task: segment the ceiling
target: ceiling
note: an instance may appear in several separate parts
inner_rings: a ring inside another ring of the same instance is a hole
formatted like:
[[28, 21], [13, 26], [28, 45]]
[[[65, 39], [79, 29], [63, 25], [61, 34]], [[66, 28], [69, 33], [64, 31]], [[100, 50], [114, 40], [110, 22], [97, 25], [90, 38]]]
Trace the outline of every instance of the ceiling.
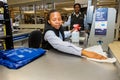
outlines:
[[[41, 5], [45, 5], [49, 4], [54, 3], [55, 9], [60, 10], [63, 12], [70, 12], [74, 9], [71, 8], [73, 8], [73, 4], [76, 2], [78, 2], [82, 4], [87, 4], [87, 1], [89, 0], [8, 0], [8, 5], [12, 7], [17, 7], [21, 6], [25, 5], [23, 6], [28, 5], [33, 5], [34, 3], [37, 4]], [[71, 10], [63, 10], [66, 9], [67, 8], [68, 9], [73, 9]], [[63, 9], [63, 8], [64, 8], [64, 9]]]
[[[54, 4], [56, 10], [56, 9], [62, 11], [62, 12], [68, 12], [72, 10], [63, 10], [63, 8], [73, 8], [74, 0], [8, 0], [8, 5], [9, 5], [9, 7], [14, 7], [14, 11], [16, 9], [18, 10], [18, 8], [17, 7], [19, 7], [19, 6], [26, 6], [27, 5], [29, 6], [30, 5], [36, 4], [36, 5], [44, 5], [44, 6], [49, 4]], [[15, 8], [16, 7], [16, 8]]]
[[13, 6], [14, 5], [15, 6], [25, 4], [40, 3], [45, 3], [43, 4], [48, 3], [54, 3], [52, 2], [57, 3], [72, 2], [70, 1], [74, 2], [74, 0], [8, 0], [8, 4]]

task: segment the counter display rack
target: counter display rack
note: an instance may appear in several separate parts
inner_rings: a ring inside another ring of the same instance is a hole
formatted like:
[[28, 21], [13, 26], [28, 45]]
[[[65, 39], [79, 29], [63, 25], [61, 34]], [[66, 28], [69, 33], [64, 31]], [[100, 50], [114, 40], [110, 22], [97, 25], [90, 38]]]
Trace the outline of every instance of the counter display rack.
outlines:
[[13, 39], [12, 34], [11, 23], [9, 13], [8, 7], [7, 3], [0, 1], [0, 50], [13, 49], [14, 48], [13, 45]]

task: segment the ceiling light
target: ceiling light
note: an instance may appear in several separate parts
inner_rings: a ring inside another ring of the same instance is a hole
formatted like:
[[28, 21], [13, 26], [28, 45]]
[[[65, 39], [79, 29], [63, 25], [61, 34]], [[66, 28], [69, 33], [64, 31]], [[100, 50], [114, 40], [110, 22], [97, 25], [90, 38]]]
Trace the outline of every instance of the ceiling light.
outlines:
[[62, 8], [63, 10], [67, 10], [67, 11], [71, 10], [75, 10], [72, 8]]
[[31, 14], [35, 12], [33, 11], [24, 11], [24, 13], [26, 13]]

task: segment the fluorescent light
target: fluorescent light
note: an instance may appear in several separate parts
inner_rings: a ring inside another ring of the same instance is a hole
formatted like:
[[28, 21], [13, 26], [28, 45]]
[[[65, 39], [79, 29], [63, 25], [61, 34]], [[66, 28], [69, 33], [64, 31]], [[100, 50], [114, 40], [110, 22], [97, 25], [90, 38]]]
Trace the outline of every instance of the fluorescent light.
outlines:
[[34, 11], [24, 11], [24, 13], [34, 13]]
[[71, 10], [75, 10], [72, 8], [62, 8], [62, 9], [67, 11]]

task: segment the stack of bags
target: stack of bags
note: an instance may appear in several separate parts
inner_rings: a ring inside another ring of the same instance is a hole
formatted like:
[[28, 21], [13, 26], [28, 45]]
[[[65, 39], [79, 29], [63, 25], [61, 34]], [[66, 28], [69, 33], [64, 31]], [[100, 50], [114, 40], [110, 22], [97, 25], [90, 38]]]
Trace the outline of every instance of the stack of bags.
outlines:
[[40, 48], [30, 48], [20, 47], [22, 48], [18, 48], [9, 50], [1, 50], [0, 53], [0, 65], [2, 65], [8, 68], [13, 69], [17, 69], [29, 63], [39, 57], [43, 55], [43, 53], [44, 55], [46, 51], [44, 49]]

